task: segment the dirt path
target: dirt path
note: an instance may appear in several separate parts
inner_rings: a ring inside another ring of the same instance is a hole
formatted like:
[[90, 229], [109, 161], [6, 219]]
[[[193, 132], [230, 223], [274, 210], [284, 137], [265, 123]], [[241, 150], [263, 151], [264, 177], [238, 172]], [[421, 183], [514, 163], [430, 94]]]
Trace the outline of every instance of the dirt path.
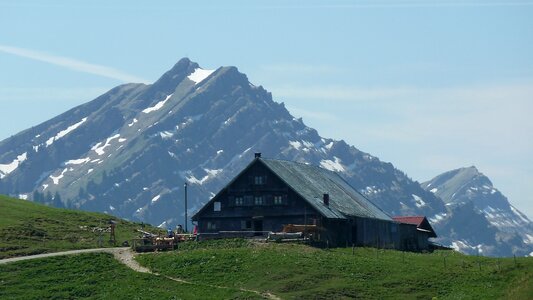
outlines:
[[60, 256], [79, 254], [88, 253], [105, 252], [109, 253], [113, 253], [116, 251], [130, 249], [126, 247], [121, 248], [104, 248], [86, 249], [66, 251], [52, 253], [48, 253], [33, 255], [24, 256], [4, 259], [0, 259], [0, 264], [4, 264], [14, 262], [26, 260], [36, 259], [49, 257]]
[[[130, 247], [123, 247], [119, 248], [102, 248], [88, 249], [65, 251], [61, 252], [49, 253], [3, 259], [0, 260], [0, 264], [3, 264], [20, 261], [35, 259], [58, 256], [73, 255], [87, 253], [111, 253], [119, 261], [135, 271], [139, 272], [152, 274], [158, 276], [162, 276], [171, 280], [181, 283], [206, 286], [215, 288], [228, 289], [236, 289], [232, 287], [228, 287], [204, 284], [200, 284], [181, 279], [155, 273], [139, 264], [134, 258], [134, 254]], [[236, 288], [242, 291], [254, 293], [268, 299], [277, 300], [282, 299], [268, 292], [263, 292], [242, 288]]]

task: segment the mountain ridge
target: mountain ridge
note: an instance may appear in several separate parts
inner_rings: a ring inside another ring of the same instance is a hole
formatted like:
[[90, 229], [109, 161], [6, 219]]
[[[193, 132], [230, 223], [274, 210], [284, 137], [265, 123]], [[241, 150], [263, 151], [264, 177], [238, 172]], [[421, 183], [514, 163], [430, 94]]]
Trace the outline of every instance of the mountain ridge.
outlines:
[[[236, 67], [221, 67], [214, 70], [202, 70], [198, 64], [186, 58], [181, 60], [152, 84], [125, 84], [112, 89], [94, 100], [76, 107], [52, 119], [0, 142], [0, 163], [11, 163], [24, 154], [18, 165], [0, 180], [0, 193], [50, 200], [58, 193], [67, 207], [111, 213], [123, 218], [147, 222], [165, 227], [183, 223], [183, 182], [189, 183], [189, 217], [253, 159], [253, 152], [262, 152], [265, 157], [308, 163], [338, 172], [354, 187], [390, 215], [425, 215], [434, 220], [449, 214], [448, 208], [443, 200], [414, 181], [392, 164], [381, 160], [344, 142], [321, 137], [318, 132], [290, 114], [283, 104], [274, 101], [271, 93], [260, 86], [253, 85]], [[436, 223], [436, 230], [446, 243], [454, 242], [446, 228]], [[455, 240], [466, 239], [459, 233]]]

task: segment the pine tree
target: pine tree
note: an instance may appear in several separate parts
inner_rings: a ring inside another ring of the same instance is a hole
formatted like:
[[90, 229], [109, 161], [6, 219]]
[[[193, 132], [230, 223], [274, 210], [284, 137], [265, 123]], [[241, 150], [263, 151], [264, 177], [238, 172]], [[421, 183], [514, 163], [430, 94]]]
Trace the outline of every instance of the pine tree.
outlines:
[[49, 190], [46, 194], [45, 198], [44, 199], [44, 204], [48, 205], [52, 205], [53, 198], [52, 195], [50, 191]]
[[53, 198], [53, 206], [56, 207], [64, 207], [64, 205], [58, 192], [56, 191]]

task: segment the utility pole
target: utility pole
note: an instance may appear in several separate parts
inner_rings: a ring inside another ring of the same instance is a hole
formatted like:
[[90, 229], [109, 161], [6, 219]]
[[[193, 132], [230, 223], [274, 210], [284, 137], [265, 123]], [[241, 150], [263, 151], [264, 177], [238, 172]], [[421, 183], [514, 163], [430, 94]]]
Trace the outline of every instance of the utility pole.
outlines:
[[185, 232], [188, 232], [188, 225], [187, 206], [187, 182], [185, 182], [184, 185], [184, 193], [185, 211]]

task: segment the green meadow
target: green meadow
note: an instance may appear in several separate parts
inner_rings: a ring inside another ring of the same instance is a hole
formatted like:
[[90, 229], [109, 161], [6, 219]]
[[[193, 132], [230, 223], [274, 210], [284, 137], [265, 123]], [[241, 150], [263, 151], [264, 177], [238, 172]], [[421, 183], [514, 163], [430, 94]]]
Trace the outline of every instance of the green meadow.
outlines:
[[[28, 201], [16, 199], [0, 195], [0, 259], [9, 257], [88, 248], [98, 248], [100, 238], [102, 247], [112, 247], [113, 245], [109, 243], [110, 233], [105, 231], [109, 228], [108, 222], [112, 220], [116, 222], [115, 236], [118, 245], [139, 235], [135, 230], [141, 228], [141, 224], [126, 221], [106, 214], [54, 208]], [[147, 230], [158, 231], [153, 227], [149, 226]]]

